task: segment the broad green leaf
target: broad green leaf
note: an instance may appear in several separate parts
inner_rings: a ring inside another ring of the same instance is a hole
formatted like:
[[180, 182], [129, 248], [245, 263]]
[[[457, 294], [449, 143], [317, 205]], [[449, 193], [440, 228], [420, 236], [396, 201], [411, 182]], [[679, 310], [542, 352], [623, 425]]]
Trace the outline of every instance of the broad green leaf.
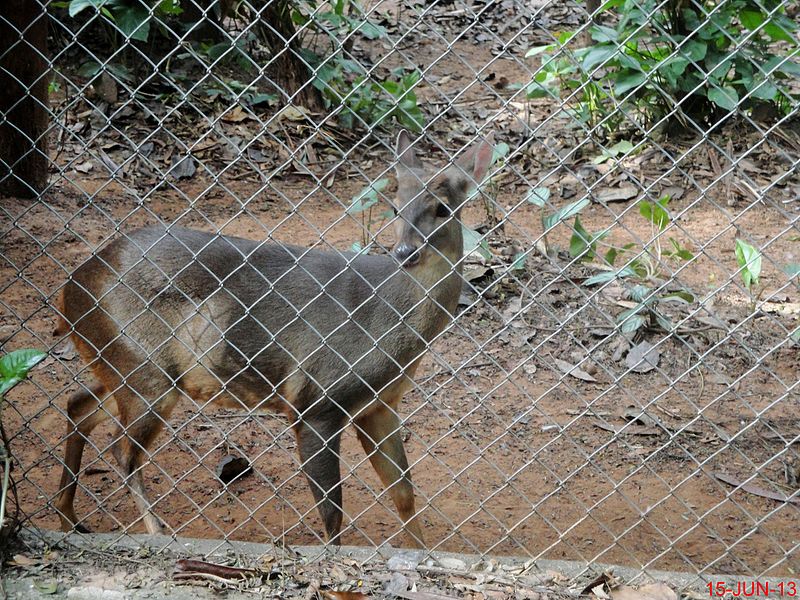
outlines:
[[387, 33], [385, 28], [381, 26], [368, 21], [364, 21], [357, 30], [361, 34], [368, 39], [372, 40], [384, 38]]
[[630, 300], [640, 303], [644, 303], [645, 298], [646, 298], [651, 294], [652, 290], [650, 287], [643, 285], [636, 285], [628, 290], [627, 295]]
[[378, 193], [387, 186], [389, 182], [389, 178], [382, 178], [365, 187], [360, 193], [353, 197], [351, 204], [346, 211], [350, 214], [356, 214], [366, 210], [378, 202]]
[[734, 110], [739, 102], [739, 95], [734, 88], [728, 86], [721, 88], [711, 88], [708, 92], [708, 99], [721, 108], [728, 110]]
[[778, 93], [778, 89], [775, 85], [768, 81], [760, 80], [756, 78], [750, 87], [745, 86], [749, 90], [751, 90], [751, 96], [763, 100], [773, 100]]
[[627, 315], [623, 312], [617, 319], [617, 321], [620, 325], [620, 331], [623, 333], [632, 333], [636, 331], [646, 324], [647, 318], [645, 315], [637, 314], [633, 314]]
[[462, 226], [463, 246], [464, 254], [467, 255], [476, 251], [486, 260], [491, 260], [492, 254], [489, 249], [488, 244], [481, 234], [463, 225]]
[[652, 223], [662, 232], [670, 222], [670, 218], [668, 213], [665, 209], [670, 200], [669, 196], [665, 196], [656, 202], [651, 202], [643, 200], [639, 203], [639, 210], [640, 214]]
[[555, 45], [545, 45], [541, 46], [537, 46], [529, 49], [524, 58], [529, 58], [537, 55], [541, 53], [551, 51], [555, 49]]
[[796, 41], [782, 26], [770, 21], [765, 25], [763, 29], [767, 36], [773, 41], [783, 41], [794, 44]]
[[765, 21], [765, 15], [760, 11], [748, 9], [739, 11], [739, 19], [744, 27], [751, 31], [758, 29]]
[[542, 208], [545, 206], [551, 195], [551, 191], [546, 187], [535, 187], [530, 193], [527, 197], [526, 200], [530, 203]]
[[736, 240], [735, 252], [738, 264], [741, 269], [741, 274], [744, 285], [749, 291], [753, 285], [758, 285], [762, 261], [760, 251], [749, 244], [740, 239]]
[[693, 294], [686, 290], [677, 290], [679, 291], [669, 292], [661, 296], [661, 300], [666, 301], [676, 301], [682, 303], [690, 304], [694, 302], [695, 298]]
[[131, 3], [113, 8], [113, 13], [115, 17], [117, 27], [125, 36], [138, 41], [146, 42], [149, 36], [150, 24], [150, 14], [148, 9], [136, 0]]
[[628, 71], [630, 72], [620, 73], [616, 78], [616, 80], [613, 86], [614, 92], [617, 96], [621, 96], [626, 92], [643, 84], [648, 79], [645, 73], [638, 71]]
[[605, 63], [617, 54], [618, 50], [617, 46], [614, 44], [609, 44], [605, 45], [598, 45], [591, 48], [586, 54], [583, 60], [582, 68], [586, 71], [590, 71], [594, 68]]
[[526, 266], [527, 253], [523, 252], [520, 252], [515, 255], [512, 263], [510, 267], [512, 271], [524, 271]]
[[105, 4], [107, 0], [72, 0], [69, 4], [69, 10], [68, 12], [70, 17], [74, 17], [85, 9], [91, 7], [96, 8], [100, 7]]
[[8, 353], [0, 358], [0, 399], [12, 388], [25, 378], [29, 370], [47, 356], [47, 353], [34, 349], [21, 349]]
[[546, 230], [549, 230], [562, 220], [568, 219], [576, 215], [587, 206], [591, 203], [590, 198], [583, 198], [564, 207], [552, 214], [547, 216], [543, 220], [543, 225]]
[[800, 263], [790, 263], [785, 265], [783, 269], [786, 274], [791, 278], [795, 277], [800, 275]]
[[363, 245], [359, 242], [355, 242], [351, 245], [350, 250], [351, 252], [358, 253], [362, 251], [363, 249]]
[[507, 143], [501, 142], [495, 145], [493, 151], [491, 162], [492, 165], [501, 159], [506, 157], [508, 154], [510, 149]]
[[633, 268], [627, 266], [618, 271], [606, 271], [588, 278], [584, 281], [584, 285], [589, 286], [605, 283], [617, 278], [623, 279], [627, 277], [635, 276], [636, 274]]
[[681, 52], [684, 56], [692, 61], [697, 62], [702, 61], [706, 56], [708, 49], [708, 45], [704, 43], [692, 40], [685, 42], [681, 49]]
[[616, 29], [603, 25], [594, 25], [590, 30], [592, 39], [597, 42], [617, 42], [619, 35]]

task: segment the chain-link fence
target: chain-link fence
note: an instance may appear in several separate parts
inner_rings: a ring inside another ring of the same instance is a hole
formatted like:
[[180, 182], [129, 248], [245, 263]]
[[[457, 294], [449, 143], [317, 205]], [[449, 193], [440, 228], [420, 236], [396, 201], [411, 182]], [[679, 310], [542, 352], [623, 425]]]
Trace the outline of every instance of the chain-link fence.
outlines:
[[[33, 526], [125, 533], [162, 530], [182, 536], [313, 544], [410, 545], [486, 555], [518, 555], [696, 572], [789, 575], [799, 571], [798, 269], [800, 263], [797, 6], [787, 0], [612, 0], [599, 6], [559, 0], [475, 2], [264, 2], [73, 0], [38, 4], [35, 21], [48, 23], [48, 51], [36, 45], [8, 7], [0, 10], [2, 27], [16, 31], [3, 46], [3, 81], [27, 90], [7, 106], [0, 125], [28, 143], [13, 159], [0, 155], [3, 182], [36, 188], [19, 174], [30, 155], [46, 156], [50, 177], [34, 199], [2, 199], [2, 349], [48, 348], [50, 357], [8, 397], [4, 418], [12, 449], [21, 511]], [[10, 114], [39, 97], [10, 65], [34, 61], [39, 52], [47, 64], [34, 83], [48, 85], [47, 123], [36, 139]]]

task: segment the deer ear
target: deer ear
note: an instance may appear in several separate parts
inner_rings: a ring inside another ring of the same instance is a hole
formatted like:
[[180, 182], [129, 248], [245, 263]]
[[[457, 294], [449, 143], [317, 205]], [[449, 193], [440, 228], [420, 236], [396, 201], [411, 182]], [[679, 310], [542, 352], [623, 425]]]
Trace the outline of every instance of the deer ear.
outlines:
[[458, 167], [471, 179], [469, 187], [473, 185], [477, 186], [483, 181], [488, 171], [492, 159], [494, 147], [494, 132], [492, 131], [481, 140], [472, 146], [457, 162]]
[[406, 130], [401, 130], [398, 136], [396, 146], [396, 155], [398, 159], [398, 172], [401, 166], [407, 169], [419, 169], [423, 168], [423, 164], [416, 155], [412, 143], [411, 137]]

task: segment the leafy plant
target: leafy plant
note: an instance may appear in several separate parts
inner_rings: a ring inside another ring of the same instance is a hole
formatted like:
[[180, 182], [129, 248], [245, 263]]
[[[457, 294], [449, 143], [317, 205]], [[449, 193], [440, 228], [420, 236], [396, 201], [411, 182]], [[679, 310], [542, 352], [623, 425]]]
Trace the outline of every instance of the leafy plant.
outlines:
[[10, 479], [11, 458], [4, 432], [2, 430], [2, 411], [5, 394], [27, 377], [28, 371], [45, 358], [46, 353], [32, 349], [20, 349], [0, 357], [0, 432], [2, 432], [2, 446], [0, 446], [0, 457], [3, 461], [3, 477], [0, 501], [0, 530], [4, 529], [5, 523], [6, 502]]
[[575, 48], [579, 39], [575, 33], [564, 33], [552, 44], [531, 49], [527, 56], [537, 56], [542, 66], [526, 89], [530, 98], [577, 92], [571, 112], [580, 121], [602, 126], [607, 133], [616, 135], [624, 120], [631, 118], [651, 124], [664, 116], [688, 114], [695, 118], [711, 120], [738, 107], [748, 110], [764, 102], [772, 103], [788, 115], [793, 105], [786, 84], [800, 76], [800, 48], [795, 36], [799, 26], [785, 14], [785, 5], [774, 1], [742, 0], [683, 2], [676, 0], [607, 0], [600, 9], [611, 13], [604, 23], [593, 25], [590, 30], [594, 44], [585, 48]]
[[[646, 325], [654, 328], [659, 327], [668, 332], [672, 330], [672, 324], [660, 306], [665, 303], [692, 303], [695, 297], [686, 289], [670, 291], [663, 290], [664, 273], [662, 272], [664, 260], [688, 261], [694, 257], [693, 253], [683, 246], [674, 237], [668, 237], [670, 249], [662, 249], [662, 234], [672, 223], [667, 207], [670, 200], [670, 196], [665, 196], [654, 202], [643, 200], [639, 202], [639, 214], [651, 224], [654, 235], [652, 245], [639, 249], [638, 256], [632, 259], [621, 269], [615, 269], [614, 264], [620, 256], [636, 248], [636, 244], [628, 243], [621, 247], [611, 247], [604, 255], [604, 271], [587, 279], [583, 285], [590, 286], [605, 283], [614, 279], [620, 279], [629, 284], [626, 295], [633, 306], [619, 314], [616, 319], [622, 333], [632, 333]], [[584, 234], [583, 239], [589, 239], [589, 234]], [[595, 257], [598, 255], [591, 249]]]
[[736, 239], [735, 246], [735, 253], [740, 270], [743, 283], [750, 296], [751, 306], [751, 310], [755, 310], [758, 295], [755, 291], [759, 285], [759, 279], [761, 271], [762, 259], [760, 251], [744, 241], [740, 239]]
[[418, 104], [414, 89], [421, 77], [418, 70], [407, 72], [402, 68], [394, 69], [389, 78], [381, 79], [366, 70], [362, 64], [351, 58], [349, 48], [356, 34], [372, 40], [385, 38], [387, 34], [385, 28], [371, 21], [359, 2], [352, 0], [337, 0], [328, 4], [313, 2], [297, 3], [292, 12], [293, 21], [308, 31], [313, 31], [329, 41], [328, 49], [322, 53], [307, 47], [302, 50], [303, 58], [314, 68], [315, 76], [312, 83], [322, 94], [328, 108], [340, 108], [338, 118], [340, 125], [352, 130], [362, 124], [368, 127], [387, 127], [395, 123], [416, 132], [421, 131], [425, 123], [425, 118]]
[[[550, 250], [547, 238], [548, 233], [560, 223], [569, 219], [575, 216], [575, 224], [572, 231], [576, 231], [576, 227], [584, 231], [580, 223], [577, 215], [590, 204], [590, 198], [585, 198], [569, 204], [551, 213], [546, 212], [546, 210], [551, 193], [548, 187], [537, 187], [532, 190], [527, 197], [527, 201], [540, 209], [540, 216], [543, 232], [542, 236], [543, 250], [545, 254], [549, 254]], [[571, 248], [578, 243], [571, 240], [570, 247]], [[582, 235], [577, 232], [572, 235]], [[590, 244], [589, 236], [586, 239]]]
[[373, 219], [373, 208], [378, 204], [380, 192], [385, 189], [389, 182], [389, 178], [382, 178], [370, 184], [352, 198], [350, 206], [347, 209], [347, 213], [353, 215], [361, 215], [362, 229], [362, 237], [360, 241], [356, 242], [351, 246], [351, 250], [355, 252], [359, 252], [368, 245], [370, 239], [373, 237], [372, 228], [377, 223], [382, 223], [387, 219], [392, 217], [393, 213], [390, 209], [380, 213], [378, 219]]

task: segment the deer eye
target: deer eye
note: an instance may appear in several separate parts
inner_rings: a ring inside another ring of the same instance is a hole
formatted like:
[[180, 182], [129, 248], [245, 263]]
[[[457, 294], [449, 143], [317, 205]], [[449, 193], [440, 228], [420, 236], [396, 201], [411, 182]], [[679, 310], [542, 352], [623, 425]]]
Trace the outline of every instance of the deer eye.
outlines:
[[449, 217], [451, 215], [451, 211], [449, 207], [442, 203], [438, 203], [436, 209], [436, 217], [443, 218]]

